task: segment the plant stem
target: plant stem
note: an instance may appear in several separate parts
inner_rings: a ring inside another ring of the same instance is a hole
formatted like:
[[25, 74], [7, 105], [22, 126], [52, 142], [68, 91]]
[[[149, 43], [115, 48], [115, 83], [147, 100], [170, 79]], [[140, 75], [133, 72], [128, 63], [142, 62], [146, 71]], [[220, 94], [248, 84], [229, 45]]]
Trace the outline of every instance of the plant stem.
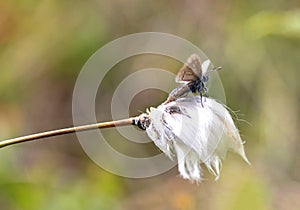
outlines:
[[25, 142], [41, 139], [45, 138], [50, 137], [67, 134], [78, 132], [86, 131], [96, 129], [106, 128], [113, 127], [129, 125], [133, 125], [135, 121], [136, 118], [127, 118], [129, 119], [125, 119], [114, 121], [112, 121], [81, 126], [75, 127], [66, 128], [55, 130], [39, 133], [20, 137], [6, 140], [0, 142], [0, 148], [2, 148], [11, 145], [20, 143]]

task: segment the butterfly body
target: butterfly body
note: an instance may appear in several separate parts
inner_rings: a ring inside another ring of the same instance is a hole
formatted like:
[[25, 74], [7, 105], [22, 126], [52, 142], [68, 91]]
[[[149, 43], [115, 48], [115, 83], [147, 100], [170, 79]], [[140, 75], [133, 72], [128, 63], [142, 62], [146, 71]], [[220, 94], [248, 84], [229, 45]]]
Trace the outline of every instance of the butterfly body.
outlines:
[[203, 80], [197, 79], [199, 80], [196, 80], [187, 84], [187, 85], [192, 93], [196, 93], [197, 92], [201, 93], [203, 90], [206, 96], [207, 94], [207, 89]]

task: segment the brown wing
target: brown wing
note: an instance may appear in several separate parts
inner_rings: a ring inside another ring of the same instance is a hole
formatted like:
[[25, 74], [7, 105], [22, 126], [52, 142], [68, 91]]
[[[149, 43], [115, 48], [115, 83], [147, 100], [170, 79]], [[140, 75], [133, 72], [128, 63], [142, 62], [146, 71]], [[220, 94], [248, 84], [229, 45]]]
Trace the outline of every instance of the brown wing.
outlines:
[[179, 71], [175, 79], [176, 82], [180, 83], [184, 83], [197, 80], [197, 79], [201, 78], [202, 74], [201, 61], [199, 57], [195, 54], [192, 54], [187, 60], [187, 61]]

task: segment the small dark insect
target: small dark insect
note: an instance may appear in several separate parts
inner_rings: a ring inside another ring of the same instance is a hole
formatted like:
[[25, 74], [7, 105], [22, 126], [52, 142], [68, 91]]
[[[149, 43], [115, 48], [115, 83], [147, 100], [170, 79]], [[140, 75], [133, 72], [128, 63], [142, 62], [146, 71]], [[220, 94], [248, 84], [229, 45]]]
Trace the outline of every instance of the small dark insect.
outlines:
[[171, 114], [176, 113], [182, 113], [180, 107], [178, 106], [168, 106], [170, 107], [166, 107], [165, 111]]
[[205, 84], [208, 80], [208, 78], [207, 73], [221, 69], [221, 67], [214, 68], [210, 70], [207, 70], [211, 61], [207, 60], [202, 64], [200, 59], [196, 54], [192, 54], [187, 60], [187, 61], [179, 71], [175, 79], [176, 83], [182, 83], [184, 84], [180, 86], [175, 89], [170, 93], [168, 99], [163, 103], [166, 104], [179, 98], [185, 95], [189, 92], [196, 93], [198, 91], [201, 97], [201, 103], [203, 107], [202, 98], [203, 94], [205, 95], [203, 96], [208, 96], [207, 92], [207, 88]]

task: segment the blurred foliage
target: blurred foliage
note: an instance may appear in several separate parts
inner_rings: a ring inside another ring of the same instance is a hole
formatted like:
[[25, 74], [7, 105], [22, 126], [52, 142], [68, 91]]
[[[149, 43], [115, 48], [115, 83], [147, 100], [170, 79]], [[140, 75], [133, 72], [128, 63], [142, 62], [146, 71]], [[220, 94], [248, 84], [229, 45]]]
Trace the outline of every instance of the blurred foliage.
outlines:
[[287, 38], [291, 38], [295, 37], [296, 39], [299, 38], [300, 34], [300, 11], [298, 10], [291, 10], [293, 11], [282, 12], [268, 11], [264, 11], [259, 13], [255, 15], [250, 19], [248, 24], [246, 24], [246, 30], [249, 29], [249, 34], [250, 34], [257, 38], [261, 38], [264, 36], [270, 35], [275, 34], [273, 35], [287, 36]]
[[[265, 1], [198, 1], [194, 0], [182, 1], [123, 1], [119, 0], [105, 1], [89, 0], [85, 1], [32, 0], [28, 1], [13, 0], [0, 2], [0, 139], [72, 125], [72, 92], [77, 76], [87, 59], [98, 49], [108, 42], [125, 35], [138, 32], [149, 31], [165, 32], [177, 35], [190, 41], [202, 49], [210, 58], [216, 66], [222, 66], [224, 70], [220, 72], [227, 98], [228, 106], [235, 110], [240, 110], [241, 118], [247, 120], [251, 125], [237, 122], [245, 141], [246, 151], [253, 167], [249, 167], [235, 156], [230, 154], [224, 165], [221, 179], [216, 183], [209, 180], [197, 186], [180, 179], [176, 169], [156, 177], [140, 180], [118, 177], [101, 169], [88, 159], [73, 135], [5, 148], [0, 151], [0, 209], [170, 209], [299, 209], [300, 177], [299, 137], [300, 133], [300, 81], [299, 60], [300, 38], [300, 10], [298, 1], [269, 0]], [[125, 76], [141, 67], [135, 61], [118, 64], [102, 85], [98, 95], [99, 113], [99, 120], [110, 119], [110, 102], [114, 89]], [[159, 104], [163, 99], [162, 92], [138, 94], [130, 108], [130, 112]], [[125, 144], [123, 138], [108, 130], [107, 133], [124, 153], [128, 152], [143, 156], [142, 147]], [[160, 62], [163, 67], [175, 73], [179, 67], [165, 60]], [[158, 63], [157, 57], [153, 57], [144, 66], [157, 67], [149, 64]], [[144, 150], [151, 150], [147, 154], [158, 153], [152, 145]]]

